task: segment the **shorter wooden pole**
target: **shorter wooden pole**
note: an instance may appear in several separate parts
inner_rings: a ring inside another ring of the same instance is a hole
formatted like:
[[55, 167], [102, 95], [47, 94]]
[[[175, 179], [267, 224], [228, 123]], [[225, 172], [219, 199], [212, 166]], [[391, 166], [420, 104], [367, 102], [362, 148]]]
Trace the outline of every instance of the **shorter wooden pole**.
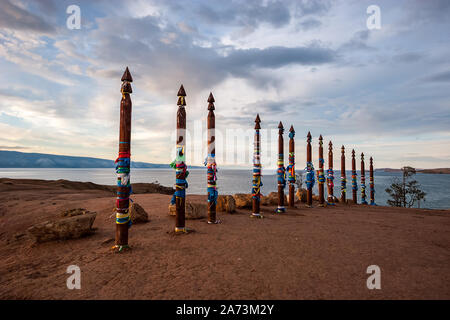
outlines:
[[317, 170], [318, 189], [319, 193], [319, 207], [323, 207], [325, 202], [324, 197], [324, 186], [325, 182], [324, 169], [323, 146], [323, 138], [321, 134], [319, 137], [319, 151], [318, 149], [319, 155], [319, 170]]
[[346, 176], [345, 155], [345, 148], [342, 144], [341, 151], [341, 200], [339, 200], [343, 203], [346, 203], [346, 185], [347, 181]]
[[357, 180], [356, 164], [355, 155], [355, 151], [353, 148], [352, 153], [352, 199], [354, 204], [357, 204], [357, 189], [358, 191]]
[[307, 137], [307, 156], [306, 175], [307, 197], [307, 207], [312, 207], [312, 189], [314, 185], [315, 181], [314, 169], [312, 161], [312, 154], [311, 145], [312, 137], [310, 133], [311, 132], [308, 132]]
[[291, 126], [289, 132], [289, 165], [287, 169], [288, 173], [289, 189], [289, 207], [294, 209], [295, 205], [294, 197], [295, 193], [295, 183], [296, 179], [295, 172], [295, 143], [294, 141], [295, 131], [292, 125]]
[[278, 205], [276, 213], [282, 213], [286, 211], [284, 205], [284, 199], [285, 195], [284, 191], [286, 184], [286, 176], [284, 164], [284, 140], [283, 138], [284, 128], [281, 120], [278, 126], [279, 131], [278, 140], [278, 161], [277, 163], [278, 167], [277, 171], [278, 193]]
[[364, 153], [361, 153], [361, 204], [368, 204], [366, 200], [366, 193], [365, 176], [365, 168], [364, 157]]
[[327, 185], [328, 195], [327, 200], [328, 204], [334, 204], [334, 181], [333, 160], [333, 156], [332, 143], [330, 140], [329, 145], [328, 160], [327, 181]]
[[376, 205], [375, 202], [374, 196], [375, 192], [374, 185], [374, 172], [373, 163], [373, 159], [374, 158], [370, 157], [370, 169], [369, 167], [370, 173], [370, 205]]

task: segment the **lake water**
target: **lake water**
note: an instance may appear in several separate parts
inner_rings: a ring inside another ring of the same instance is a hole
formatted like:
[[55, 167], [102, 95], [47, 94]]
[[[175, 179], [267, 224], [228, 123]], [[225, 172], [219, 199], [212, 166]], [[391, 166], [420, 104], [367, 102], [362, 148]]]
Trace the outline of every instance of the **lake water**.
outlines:
[[[114, 169], [34, 169], [24, 169], [0, 168], [0, 177], [11, 178], [57, 180], [61, 179], [90, 182], [99, 184], [114, 185], [116, 177]], [[450, 208], [450, 174], [426, 174], [418, 173], [413, 177], [421, 184], [421, 189], [427, 193], [426, 201], [421, 203], [421, 208], [443, 209]], [[240, 169], [219, 169], [218, 176], [218, 186], [219, 194], [250, 193], [252, 182], [252, 171]], [[131, 182], [157, 182], [165, 186], [173, 186], [175, 179], [175, 171], [171, 169], [132, 169], [131, 176]], [[375, 200], [378, 205], [386, 205], [387, 197], [385, 190], [395, 177], [401, 178], [401, 173], [375, 171]], [[189, 186], [187, 194], [206, 194], [206, 169], [190, 169], [188, 180]], [[273, 191], [277, 191], [277, 180], [276, 173], [271, 171], [263, 171], [263, 182], [262, 193], [265, 195]], [[335, 183], [334, 194], [339, 197], [340, 193], [340, 172], [335, 170]], [[351, 172], [347, 171], [347, 186], [348, 194], [351, 198]], [[367, 201], [369, 201], [369, 179], [368, 172], [366, 172], [366, 183]], [[358, 190], [358, 201], [360, 201], [360, 190]], [[317, 182], [314, 188], [317, 195]]]

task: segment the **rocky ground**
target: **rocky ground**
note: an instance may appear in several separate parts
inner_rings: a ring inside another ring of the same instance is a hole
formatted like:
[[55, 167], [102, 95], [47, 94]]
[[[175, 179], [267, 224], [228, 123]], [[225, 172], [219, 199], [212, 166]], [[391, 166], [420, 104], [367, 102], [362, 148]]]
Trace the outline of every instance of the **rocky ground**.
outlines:
[[[0, 299], [450, 299], [450, 210], [409, 209], [340, 204], [323, 208], [307, 208], [301, 203], [284, 214], [274, 215], [275, 205], [261, 206], [265, 219], [249, 219], [250, 210], [238, 208], [234, 213], [218, 213], [222, 223], [218, 225], [207, 225], [205, 217], [187, 221], [187, 226], [195, 231], [185, 235], [173, 235], [174, 218], [168, 214], [169, 193], [136, 194], [131, 197], [148, 213], [148, 223], [135, 223], [129, 231], [131, 250], [114, 254], [110, 249], [114, 242], [114, 196], [112, 187], [66, 181], [46, 182], [36, 180], [22, 180], [0, 179]], [[77, 207], [96, 213], [92, 234], [78, 239], [51, 241], [37, 244], [27, 231], [32, 225], [61, 217], [61, 213]], [[72, 264], [81, 268], [81, 290], [69, 290], [66, 285], [67, 269]], [[381, 270], [381, 290], [367, 290], [366, 281], [369, 276], [366, 272], [369, 265], [378, 265]], [[191, 203], [204, 203], [207, 196], [187, 196]], [[147, 186], [151, 192], [158, 188]]]

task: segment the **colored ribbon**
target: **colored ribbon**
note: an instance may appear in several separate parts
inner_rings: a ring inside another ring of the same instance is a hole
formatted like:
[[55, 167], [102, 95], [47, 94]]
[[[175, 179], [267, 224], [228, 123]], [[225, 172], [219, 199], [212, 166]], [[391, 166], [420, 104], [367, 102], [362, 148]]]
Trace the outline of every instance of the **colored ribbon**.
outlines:
[[[118, 158], [115, 160], [117, 177], [117, 186], [121, 188], [126, 188], [127, 191], [117, 191], [116, 204], [116, 224], [124, 224], [128, 223], [129, 228], [131, 225], [131, 220], [128, 209], [129, 205], [125, 208], [121, 208], [121, 205], [124, 201], [129, 203], [130, 198], [129, 197], [132, 192], [131, 184], [130, 179], [130, 152], [119, 152]], [[127, 143], [125, 142], [119, 142], [122, 143]]]
[[312, 162], [307, 162], [307, 165], [305, 169], [306, 171], [306, 183], [307, 189], [312, 189], [315, 183], [314, 167], [313, 166]]

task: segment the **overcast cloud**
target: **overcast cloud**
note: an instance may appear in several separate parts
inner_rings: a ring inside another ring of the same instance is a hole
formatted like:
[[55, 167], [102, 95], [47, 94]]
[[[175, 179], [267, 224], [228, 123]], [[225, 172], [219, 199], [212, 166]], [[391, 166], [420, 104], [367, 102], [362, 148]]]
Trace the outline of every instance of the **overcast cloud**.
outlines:
[[[252, 129], [255, 115], [259, 111], [263, 128], [275, 129], [281, 119], [287, 129], [293, 123], [296, 133], [298, 163], [303, 163], [305, 135], [310, 130], [315, 140], [321, 133], [327, 143], [331, 139], [337, 148], [343, 145], [373, 156], [377, 167], [398, 167], [404, 165], [420, 167], [447, 167], [450, 162], [450, 57], [450, 2], [445, 0], [415, 1], [322, 1], [308, 0], [276, 1], [161, 1], [60, 1], [2, 0], [0, 6], [0, 142], [1, 149], [98, 157], [112, 159], [116, 157], [120, 94], [120, 76], [128, 65], [133, 76], [133, 158], [137, 161], [168, 163], [172, 160], [173, 147], [171, 138], [175, 126], [176, 92], [182, 82], [187, 92], [188, 127], [194, 128], [196, 120], [205, 120], [208, 94], [212, 91], [216, 100], [217, 128]], [[66, 7], [72, 4], [81, 6], [81, 30], [66, 29]], [[381, 7], [381, 30], [368, 30], [366, 8], [373, 3]], [[195, 148], [196, 159], [204, 159], [203, 150]], [[276, 140], [276, 135], [268, 135], [267, 139]], [[191, 147], [202, 142], [191, 140]], [[216, 148], [225, 152], [227, 145]]]

